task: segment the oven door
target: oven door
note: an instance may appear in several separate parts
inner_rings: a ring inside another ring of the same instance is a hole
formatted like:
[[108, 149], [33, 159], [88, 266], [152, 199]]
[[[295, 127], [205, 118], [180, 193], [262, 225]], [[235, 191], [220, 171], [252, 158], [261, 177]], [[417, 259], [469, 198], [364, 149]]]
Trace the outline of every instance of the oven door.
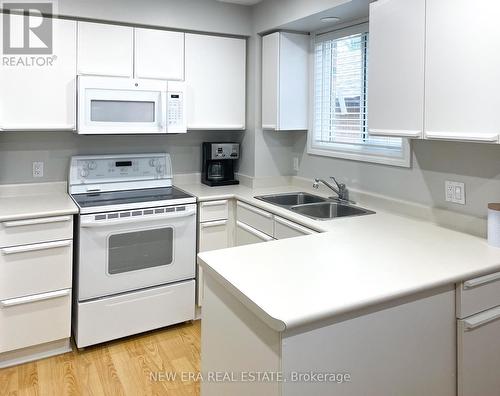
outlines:
[[167, 133], [167, 82], [151, 80], [137, 80], [112, 77], [93, 77], [83, 76], [78, 78], [78, 134], [136, 134], [143, 133], [148, 134]]
[[195, 278], [196, 232], [196, 204], [171, 207], [87, 215], [80, 215], [79, 230], [78, 263], [77, 268], [78, 300], [83, 301], [91, 299], [178, 281]]

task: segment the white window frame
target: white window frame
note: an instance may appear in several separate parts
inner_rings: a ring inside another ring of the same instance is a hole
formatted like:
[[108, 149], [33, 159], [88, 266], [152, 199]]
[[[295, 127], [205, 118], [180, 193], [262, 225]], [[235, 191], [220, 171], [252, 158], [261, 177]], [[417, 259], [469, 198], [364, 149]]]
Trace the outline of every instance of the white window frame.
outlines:
[[309, 83], [310, 88], [309, 99], [309, 113], [311, 116], [309, 122], [309, 129], [307, 143], [307, 153], [311, 155], [323, 156], [365, 162], [410, 168], [412, 155], [411, 144], [410, 139], [403, 138], [401, 156], [387, 155], [387, 151], [382, 148], [378, 149], [375, 147], [365, 147], [357, 145], [350, 145], [346, 143], [332, 143], [332, 148], [326, 148], [324, 142], [320, 147], [314, 145], [314, 134], [315, 94], [314, 90], [315, 84], [314, 78], [315, 64], [315, 42], [341, 38], [346, 36], [368, 32], [368, 23], [362, 23], [355, 26], [344, 28], [327, 33], [322, 34], [318, 33], [313, 34], [311, 41]]

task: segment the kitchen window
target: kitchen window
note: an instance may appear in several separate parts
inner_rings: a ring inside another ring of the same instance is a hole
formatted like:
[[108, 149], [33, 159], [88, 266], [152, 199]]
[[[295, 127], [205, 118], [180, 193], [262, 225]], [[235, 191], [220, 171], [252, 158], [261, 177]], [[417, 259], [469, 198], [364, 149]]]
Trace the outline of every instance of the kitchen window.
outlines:
[[388, 137], [375, 137], [368, 134], [369, 111], [367, 103], [367, 92], [369, 88], [367, 80], [367, 72], [369, 65], [369, 36], [367, 23], [358, 26], [327, 34], [317, 35], [314, 40], [314, 54], [313, 95], [314, 101], [312, 133], [309, 134], [308, 151], [311, 154], [406, 167], [410, 167], [410, 146], [407, 139]]

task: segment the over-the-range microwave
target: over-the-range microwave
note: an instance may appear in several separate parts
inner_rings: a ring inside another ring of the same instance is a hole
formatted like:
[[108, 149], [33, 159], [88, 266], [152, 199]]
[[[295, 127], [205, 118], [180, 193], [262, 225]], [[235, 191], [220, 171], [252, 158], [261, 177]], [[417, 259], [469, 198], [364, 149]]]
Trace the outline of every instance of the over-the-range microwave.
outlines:
[[108, 77], [78, 76], [78, 126], [77, 130], [79, 134], [153, 134], [186, 133], [185, 98], [185, 86], [184, 82]]

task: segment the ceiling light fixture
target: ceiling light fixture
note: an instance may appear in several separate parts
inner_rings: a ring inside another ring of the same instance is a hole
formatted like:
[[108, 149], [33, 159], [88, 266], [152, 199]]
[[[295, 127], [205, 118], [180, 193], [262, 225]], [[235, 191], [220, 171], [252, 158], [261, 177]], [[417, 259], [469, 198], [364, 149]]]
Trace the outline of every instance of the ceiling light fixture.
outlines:
[[321, 22], [326, 23], [336, 23], [336, 22], [340, 21], [340, 19], [339, 17], [329, 16], [327, 17], [325, 17], [321, 18]]

